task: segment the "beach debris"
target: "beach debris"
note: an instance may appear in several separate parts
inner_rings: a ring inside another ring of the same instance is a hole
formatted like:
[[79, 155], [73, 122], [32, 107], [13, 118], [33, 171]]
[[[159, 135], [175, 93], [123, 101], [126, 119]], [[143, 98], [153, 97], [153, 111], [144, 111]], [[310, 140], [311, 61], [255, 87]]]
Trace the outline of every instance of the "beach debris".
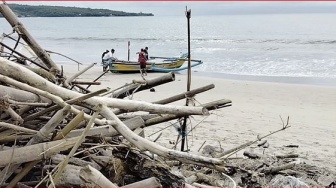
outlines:
[[289, 145], [285, 145], [284, 147], [294, 148], [298, 148], [300, 146], [298, 145], [291, 144]]
[[[31, 35], [7, 5], [7, 3], [0, 4], [0, 11], [13, 28], [14, 32], [10, 34], [4, 34], [3, 37], [16, 41], [13, 48], [1, 41], [0, 68], [0, 141], [0, 186], [13, 187], [63, 186], [136, 187], [187, 187], [191, 188], [202, 187], [229, 187], [264, 186], [272, 182], [277, 186], [286, 186], [307, 185], [296, 178], [299, 176], [310, 175], [309, 185], [315, 184], [320, 185], [332, 180], [325, 177], [335, 177], [332, 172], [298, 162], [299, 155], [293, 154], [272, 155], [246, 149], [253, 145], [268, 149], [266, 137], [289, 128], [289, 119], [277, 130], [231, 149], [223, 150], [221, 144], [219, 148], [211, 145], [201, 146], [204, 156], [187, 151], [180, 151], [164, 147], [156, 143], [162, 133], [150, 142], [145, 132], [145, 127], [175, 120], [172, 124], [180, 134], [177, 140], [168, 142], [175, 147], [180, 141], [182, 119], [192, 116], [208, 116], [210, 111], [230, 107], [232, 102], [228, 99], [221, 99], [200, 105], [180, 106], [169, 104], [182, 99], [193, 101], [198, 94], [214, 88], [213, 84], [191, 90], [157, 101], [150, 102], [133, 100], [133, 95], [142, 90], [153, 91], [153, 87], [175, 81], [175, 73], [168, 73], [154, 79], [134, 80], [130, 83], [115, 89], [107, 88], [94, 91], [89, 90], [91, 85], [99, 85], [98, 79], [109, 71], [106, 71], [91, 82], [75, 80], [97, 63], [93, 63], [77, 73], [67, 78], [64, 75], [63, 67], [59, 68], [48, 54], [48, 50], [43, 49]], [[35, 56], [33, 60], [16, 50], [19, 45], [29, 48]], [[231, 156], [244, 149], [244, 157], [231, 158]], [[275, 179], [278, 174], [287, 179], [283, 180]], [[288, 183], [288, 176], [296, 183]], [[12, 34], [17, 34], [16, 39]]]
[[277, 175], [276, 177], [271, 180], [270, 185], [276, 187], [285, 188], [283, 187], [299, 188], [303, 188], [301, 187], [308, 188], [308, 185], [297, 178], [292, 176], [287, 176]]

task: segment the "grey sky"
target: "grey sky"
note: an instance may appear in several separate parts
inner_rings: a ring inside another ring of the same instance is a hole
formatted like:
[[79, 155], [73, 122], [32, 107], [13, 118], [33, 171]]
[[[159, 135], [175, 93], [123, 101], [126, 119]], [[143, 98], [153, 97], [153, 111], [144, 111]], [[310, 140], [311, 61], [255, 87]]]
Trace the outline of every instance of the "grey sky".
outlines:
[[65, 2], [52, 2], [42, 1], [34, 2], [12, 1], [7, 1], [7, 3], [12, 3], [34, 5], [44, 5], [67, 6], [98, 8], [102, 8], [130, 12], [150, 12], [157, 16], [166, 15], [184, 15], [185, 7], [186, 6], [191, 9], [193, 15], [210, 15], [233, 14], [249, 14], [272, 13], [336, 13], [336, 2], [211, 2], [207, 1], [201, 2], [190, 2], [186, 1], [174, 2], [128, 2], [114, 1], [108, 2], [104, 1], [100, 2], [87, 1]]

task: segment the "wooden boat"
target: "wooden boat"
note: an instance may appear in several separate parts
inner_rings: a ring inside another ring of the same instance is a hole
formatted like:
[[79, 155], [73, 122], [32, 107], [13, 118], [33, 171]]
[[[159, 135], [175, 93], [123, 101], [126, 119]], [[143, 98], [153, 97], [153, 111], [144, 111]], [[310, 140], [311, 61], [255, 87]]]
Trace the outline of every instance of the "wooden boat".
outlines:
[[[147, 72], [166, 72], [179, 71], [184, 70], [188, 68], [187, 66], [182, 67], [182, 66], [187, 60], [187, 58], [182, 58], [185, 56], [183, 56], [175, 58], [173, 57], [151, 57], [151, 59], [147, 61]], [[112, 72], [139, 72], [140, 70], [140, 64], [137, 62], [132, 61], [128, 61], [116, 60], [109, 65], [109, 70]], [[190, 66], [194, 67], [203, 63], [201, 60], [192, 60], [190, 61], [195, 62]]]

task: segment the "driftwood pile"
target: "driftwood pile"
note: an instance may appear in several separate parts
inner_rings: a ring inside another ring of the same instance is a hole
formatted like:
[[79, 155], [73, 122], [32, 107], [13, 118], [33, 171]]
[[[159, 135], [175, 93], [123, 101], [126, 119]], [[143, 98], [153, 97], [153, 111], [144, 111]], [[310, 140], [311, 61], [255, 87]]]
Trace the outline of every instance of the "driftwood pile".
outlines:
[[[63, 73], [46, 52], [32, 37], [8, 6], [4, 3], [0, 5], [0, 11], [13, 28], [14, 33], [18, 34], [17, 38], [4, 34], [3, 36], [16, 42], [13, 48], [0, 41], [0, 145], [0, 185], [6, 187], [21, 186], [25, 187], [48, 186], [52, 187], [59, 186], [143, 187], [179, 186], [183, 187], [238, 186], [260, 186], [269, 185], [273, 179], [274, 186], [281, 185], [274, 179], [276, 174], [281, 174], [285, 177], [299, 177], [303, 174], [323, 174], [325, 179], [329, 177], [326, 171], [317, 173], [312, 167], [307, 168], [302, 164], [293, 159], [297, 155], [279, 156], [268, 156], [247, 151], [243, 154], [248, 158], [228, 158], [236, 152], [256, 143], [263, 148], [266, 142], [259, 143], [263, 138], [289, 127], [287, 121], [282, 128], [263, 137], [232, 149], [223, 151], [207, 146], [203, 148], [203, 156], [165, 148], [145, 138], [143, 128], [146, 127], [192, 115], [209, 115], [209, 111], [230, 106], [232, 101], [224, 99], [208, 103], [201, 106], [176, 106], [167, 104], [183, 99], [192, 97], [199, 93], [212, 89], [214, 85], [210, 85], [196, 89], [155, 102], [147, 102], [122, 99], [127, 96], [152, 87], [174, 81], [175, 76], [172, 72], [155, 79], [142, 81], [136, 81], [114, 90], [106, 89], [95, 91], [89, 91], [90, 85], [99, 84], [97, 81], [102, 75], [92, 82], [80, 82], [74, 81], [78, 76], [88, 70], [92, 65], [70, 78], [66, 78]], [[17, 46], [25, 44], [36, 54], [36, 59], [30, 59], [16, 50]], [[322, 185], [326, 186], [324, 181], [309, 176], [312, 182], [294, 185]], [[149, 114], [140, 113], [136, 115], [127, 115], [128, 112], [139, 112], [149, 112]], [[86, 89], [83, 84], [89, 85]]]

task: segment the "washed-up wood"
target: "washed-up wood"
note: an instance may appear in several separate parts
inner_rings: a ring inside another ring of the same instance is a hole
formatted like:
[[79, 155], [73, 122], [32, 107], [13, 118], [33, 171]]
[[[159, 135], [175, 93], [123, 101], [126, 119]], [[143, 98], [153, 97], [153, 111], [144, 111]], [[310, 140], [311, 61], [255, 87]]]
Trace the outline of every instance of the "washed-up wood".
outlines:
[[0, 97], [8, 97], [8, 99], [11, 99], [15, 101], [22, 102], [26, 102], [37, 103], [42, 102], [51, 104], [49, 103], [51, 102], [50, 100], [45, 98], [46, 97], [41, 97], [37, 95], [30, 92], [25, 91], [10, 87], [6, 86], [0, 85]]
[[[97, 164], [93, 162], [86, 161], [79, 158], [73, 157], [69, 159], [69, 164], [70, 164], [78, 166], [85, 166], [89, 165], [93, 167], [98, 170], [100, 170], [103, 168]], [[61, 154], [57, 154], [52, 156], [50, 157], [52, 158], [50, 158], [52, 162], [52, 164], [56, 164], [56, 165], [61, 163], [62, 162], [66, 159], [66, 156]]]
[[[126, 148], [121, 148], [117, 150], [119, 151], [113, 155], [123, 161], [126, 166], [126, 168], [138, 176], [137, 178], [144, 179], [148, 178], [155, 177], [159, 180], [163, 187], [177, 187], [182, 186], [184, 185], [184, 181], [183, 177], [175, 175], [176, 174], [171, 173], [169, 167], [163, 164], [164, 163], [159, 163], [154, 161], [147, 156], [141, 155], [137, 152], [135, 151], [129, 150]], [[125, 157], [126, 155], [127, 153], [127, 157]]]
[[8, 113], [14, 122], [16, 122], [16, 124], [22, 124], [24, 121], [21, 116], [16, 113], [9, 105], [8, 108], [4, 110], [4, 111]]
[[[81, 112], [75, 116], [62, 130], [58, 133], [59, 134], [55, 136], [53, 140], [58, 140], [63, 138], [67, 135], [68, 135], [69, 132], [77, 127], [80, 122], [84, 120], [84, 112]], [[80, 136], [80, 134], [76, 135], [79, 136]], [[74, 135], [73, 137], [75, 137]]]
[[210, 85], [205, 86], [188, 91], [171, 97], [164, 99], [153, 102], [153, 103], [158, 104], [166, 104], [180, 100], [188, 97], [192, 97], [197, 94], [207, 91], [214, 88], [215, 86], [214, 84], [210, 84]]
[[71, 89], [75, 87], [78, 87], [76, 88], [80, 89], [81, 93], [88, 94], [86, 93], [91, 93], [91, 91], [85, 88], [80, 85], [77, 84], [73, 84], [73, 87]]
[[79, 175], [81, 179], [88, 183], [89, 183], [94, 186], [98, 186], [104, 188], [104, 187], [113, 188], [118, 188], [117, 186], [110, 181], [102, 174], [96, 169], [92, 167], [89, 165], [86, 166], [80, 170]]
[[58, 111], [40, 130], [36, 135], [36, 136], [31, 139], [28, 143], [29, 144], [33, 144], [41, 142], [48, 139], [50, 134], [63, 119], [69, 114], [70, 110], [70, 105], [68, 105], [63, 108], [63, 109]]
[[[72, 81], [71, 84], [82, 85], [101, 85], [101, 83], [99, 82], [94, 82], [80, 81]], [[85, 89], [87, 89], [86, 87]]]
[[47, 103], [37, 103], [23, 102], [19, 102], [9, 99], [8, 98], [8, 102], [9, 102], [11, 106], [20, 106], [18, 105], [23, 106], [28, 106], [41, 107], [45, 107], [51, 104]]
[[72, 82], [73, 82], [74, 78], [75, 79], [84, 73], [95, 65], [96, 65], [96, 63], [92, 63], [92, 64], [88, 66], [82, 70], [78, 72], [72, 76], [67, 79], [66, 79], [65, 83], [69, 83], [68, 84]]
[[[150, 119], [145, 120], [145, 123], [146, 127], [149, 126], [172, 120], [177, 119], [183, 117], [182, 115], [170, 114], [167, 114], [163, 115], [156, 115], [156, 117], [148, 118]], [[221, 100], [215, 101], [201, 105], [205, 108], [208, 110], [214, 110], [222, 108], [231, 106], [231, 100], [223, 99]]]
[[159, 179], [155, 178], [156, 177], [152, 177], [141, 181], [126, 185], [121, 187], [122, 188], [162, 188], [162, 184], [160, 183]]
[[[191, 90], [187, 92], [182, 93], [168, 98], [160, 100], [153, 102], [155, 104], [167, 104], [183, 99], [188, 97], [192, 97], [197, 94], [201, 93], [214, 88], [215, 87], [214, 84], [212, 84], [192, 90]], [[115, 110], [114, 113], [117, 115], [122, 113], [129, 112], [129, 111], [120, 110], [119, 108], [119, 110]]]
[[94, 123], [95, 120], [100, 112], [101, 107], [100, 103], [97, 108], [97, 111], [95, 112], [85, 128], [85, 129], [80, 136], [79, 136], [77, 141], [69, 153], [66, 157], [65, 159], [58, 168], [53, 178], [54, 178], [54, 182], [58, 183], [61, 174], [62, 174], [63, 171], [65, 166], [67, 165], [70, 159], [75, 153], [76, 151], [82, 143], [87, 135], [88, 131], [93, 127]]
[[[60, 73], [52, 66], [46, 68], [48, 63], [40, 57], [34, 61], [40, 64], [39, 68], [26, 64], [24, 58], [19, 57], [15, 50], [18, 44], [25, 45], [17, 40], [14, 49], [6, 48], [6, 56], [16, 55], [6, 59], [0, 56], [0, 96], [4, 99], [0, 106], [3, 112], [0, 116], [0, 141], [4, 146], [0, 150], [0, 163], [1, 170], [0, 177], [1, 186], [13, 187], [22, 185], [34, 187], [47, 186], [51, 187], [56, 186], [118, 187], [117, 185], [127, 188], [136, 187], [184, 187], [189, 188], [234, 187], [260, 187], [264, 186], [277, 174], [300, 174], [304, 179], [309, 174], [322, 172], [309, 167], [309, 173], [303, 174], [298, 171], [305, 169], [299, 161], [292, 162], [297, 155], [269, 155], [264, 144], [260, 143], [260, 139], [288, 128], [288, 123], [281, 129], [229, 150], [227, 154], [219, 150], [220, 158], [212, 158], [166, 148], [146, 139], [144, 132], [144, 127], [190, 115], [208, 115], [210, 110], [217, 110], [231, 105], [231, 101], [225, 99], [211, 102], [196, 107], [171, 105], [167, 104], [186, 98], [190, 101], [198, 94], [214, 88], [213, 84], [209, 85], [153, 102], [137, 101], [129, 100], [136, 92], [175, 80], [175, 75], [171, 73], [149, 80], [133, 80], [133, 82], [114, 90], [88, 91], [89, 85], [99, 84], [98, 80], [105, 72], [92, 82], [84, 82], [75, 80], [84, 70], [66, 80], [63, 76], [63, 67]], [[258, 142], [259, 143], [253, 153], [258, 157], [251, 159], [247, 153], [250, 158], [230, 157], [234, 153]], [[99, 111], [93, 107], [103, 103], [102, 114], [98, 116]], [[20, 24], [14, 30], [21, 33], [20, 22], [14, 22]], [[113, 94], [116, 98], [104, 97], [108, 93]], [[258, 149], [263, 150], [266, 154], [257, 153]], [[7, 6], [2, 6], [1, 11], [6, 11]], [[88, 84], [86, 88], [81, 85]], [[225, 182], [229, 178], [229, 183]], [[19, 20], [15, 17], [14, 21]]]
[[[83, 119], [83, 113], [84, 112], [80, 113], [67, 125], [53, 138], [54, 141], [59, 140], [63, 138], [76, 126], [79, 121]], [[40, 162], [40, 160], [36, 160], [25, 164], [22, 170], [13, 178], [9, 184], [9, 186], [15, 186], [23, 177], [27, 175], [32, 168]]]
[[[85, 100], [94, 96], [96, 96], [109, 90], [107, 89], [102, 89], [85, 95], [83, 95], [79, 97], [65, 101], [68, 104], [77, 104], [84, 100]], [[61, 108], [59, 105], [55, 105], [50, 107], [33, 114], [30, 115], [24, 118], [25, 122], [26, 121], [32, 120], [42, 115], [47, 113], [58, 109]]]
[[37, 62], [32, 60], [26, 56], [21, 53], [16, 51], [0, 41], [0, 45], [5, 47], [19, 56], [32, 63], [36, 65], [42, 69], [46, 71], [47, 71], [51, 70], [44, 65], [41, 65], [41, 64]]
[[106, 118], [110, 120], [115, 120], [116, 124], [112, 125], [115, 129], [131, 143], [141, 150], [142, 151], [149, 151], [153, 153], [167, 158], [179, 160], [183, 162], [201, 165], [210, 166], [219, 165], [223, 165], [224, 162], [222, 160], [213, 158], [205, 157], [187, 153], [174, 150], [170, 149], [168, 149], [148, 140], [141, 137], [141, 136], [137, 135], [128, 128], [111, 110], [104, 105], [103, 105], [101, 114]]
[[86, 185], [85, 181], [82, 180], [79, 176], [80, 172], [82, 168], [81, 166], [72, 165], [68, 164], [69, 165], [65, 166], [64, 170], [61, 176], [59, 181], [55, 184], [58, 186], [84, 186]]
[[128, 85], [120, 90], [115, 92], [111, 93], [111, 97], [118, 98], [123, 98], [134, 93], [139, 92], [143, 90], [149, 89], [156, 86], [170, 82], [175, 80], [175, 74], [173, 73], [168, 73], [163, 76], [145, 81], [145, 83], [139, 84], [141, 83], [136, 83]]
[[[34, 144], [39, 143], [49, 138], [49, 135], [62, 120], [69, 114], [70, 106], [66, 106], [61, 110], [58, 111], [37, 133], [34, 137], [32, 137], [26, 145], [27, 146]], [[8, 179], [20, 165], [21, 164], [14, 164], [10, 166], [9, 167], [9, 168], [4, 171], [1, 172], [0, 178], [7, 180], [7, 177]], [[5, 177], [1, 177], [4, 175], [5, 173]]]
[[8, 150], [0, 151], [0, 158], [3, 160], [0, 160], [0, 167], [3, 167], [9, 164], [20, 164], [22, 163], [40, 159], [46, 158], [65, 150], [66, 150], [74, 146], [78, 138], [79, 137], [73, 137], [75, 138], [64, 139], [56, 141], [49, 142], [32, 145], [18, 148], [16, 148], [13, 150]]
[[[89, 136], [94, 136], [96, 135], [104, 137], [111, 137], [119, 135], [119, 132], [114, 129], [111, 125], [106, 125], [104, 126], [94, 127], [89, 130], [87, 134]], [[144, 127], [145, 124], [144, 123], [143, 119], [140, 117], [134, 117], [134, 118], [123, 121], [124, 124], [131, 130], [133, 130], [140, 127]], [[85, 129], [79, 129], [71, 131], [66, 137], [68, 137], [67, 138], [79, 136], [84, 130]], [[111, 124], [115, 123], [113, 122], [109, 123]], [[108, 120], [107, 123], [109, 122]]]
[[0, 122], [0, 127], [2, 127], [14, 130], [23, 132], [31, 134], [35, 134], [39, 131], [28, 129], [29, 128], [22, 127], [15, 125], [3, 122]]
[[[59, 97], [63, 99], [70, 99], [82, 96], [80, 93], [73, 91], [67, 89], [59, 86], [47, 81], [38, 75], [21, 66], [14, 63], [10, 61], [0, 57], [0, 73], [4, 76], [19, 80], [35, 88], [28, 90], [35, 93], [38, 91], [38, 94], [47, 97], [46, 92], [48, 92]], [[162, 114], [170, 114], [193, 115], [209, 115], [208, 110], [202, 107], [188, 107], [184, 106], [164, 105], [154, 104], [147, 102], [142, 101], [126, 100], [104, 97], [93, 97], [83, 102], [93, 106], [100, 103], [109, 106], [126, 110], [137, 111], [145, 111], [153, 113]], [[10, 80], [13, 85], [12, 80], [8, 79], [2, 77], [1, 80], [8, 83]], [[16, 83], [16, 88], [20, 85]], [[59, 100], [54, 102], [59, 103]], [[28, 77], [31, 79], [24, 79]]]
[[[95, 79], [91, 82], [96, 82], [98, 80], [108, 72], [110, 72], [110, 70], [107, 70], [104, 72]], [[90, 84], [86, 87], [86, 89], [90, 89], [88, 88], [92, 85]]]
[[292, 168], [297, 164], [293, 163], [290, 163], [286, 164], [278, 166], [270, 167], [263, 170], [264, 173], [270, 173], [268, 174], [276, 173], [280, 171], [290, 169]]

